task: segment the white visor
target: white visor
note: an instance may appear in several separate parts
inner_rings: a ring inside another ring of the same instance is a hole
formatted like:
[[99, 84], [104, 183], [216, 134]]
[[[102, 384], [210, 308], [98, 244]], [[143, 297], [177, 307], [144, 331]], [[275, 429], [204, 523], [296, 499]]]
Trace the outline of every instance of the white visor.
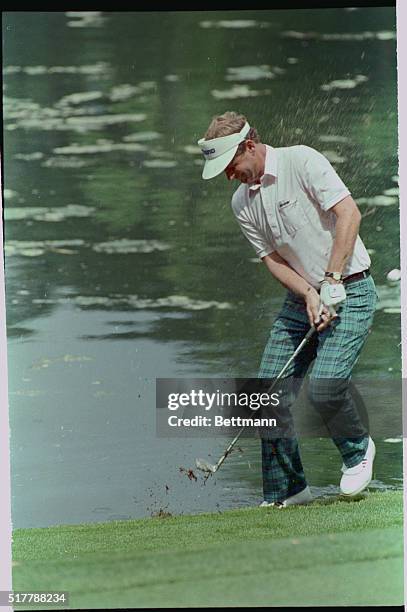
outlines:
[[224, 171], [235, 155], [240, 143], [244, 141], [250, 129], [250, 125], [246, 122], [241, 131], [230, 135], [209, 140], [203, 138], [198, 141], [198, 146], [200, 147], [205, 158], [205, 163], [202, 175], [202, 179], [211, 179], [218, 175]]

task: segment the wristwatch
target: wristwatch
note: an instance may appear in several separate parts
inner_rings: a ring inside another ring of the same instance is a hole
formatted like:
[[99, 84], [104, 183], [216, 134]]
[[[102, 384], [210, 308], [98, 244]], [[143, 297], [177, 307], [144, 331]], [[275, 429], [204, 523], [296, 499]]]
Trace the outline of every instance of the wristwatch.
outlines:
[[343, 277], [341, 273], [339, 272], [332, 272], [326, 271], [325, 273], [325, 277], [333, 278], [334, 280], [338, 282], [342, 281]]

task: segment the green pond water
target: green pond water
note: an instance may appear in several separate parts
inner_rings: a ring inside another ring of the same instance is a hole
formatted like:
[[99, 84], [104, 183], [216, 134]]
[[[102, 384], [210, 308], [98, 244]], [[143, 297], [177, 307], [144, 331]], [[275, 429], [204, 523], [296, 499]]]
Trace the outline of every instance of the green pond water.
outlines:
[[[244, 439], [213, 480], [190, 480], [184, 470], [194, 466], [195, 457], [217, 458], [228, 438], [164, 438], [156, 436], [155, 377], [255, 377], [270, 326], [286, 293], [255, 257], [231, 213], [230, 200], [235, 186], [221, 177], [207, 183], [201, 180], [202, 159], [196, 145], [213, 115], [232, 109], [244, 113], [266, 143], [276, 146], [307, 144], [325, 153], [350, 189], [363, 214], [361, 233], [372, 259], [372, 270], [380, 298], [374, 326], [355, 370], [362, 394], [378, 383], [382, 393], [378, 408], [384, 422], [401, 416], [400, 288], [387, 285], [386, 274], [399, 266], [399, 236], [395, 11], [390, 8], [151, 13], [7, 12], [3, 18], [5, 238], [13, 524], [22, 527], [145, 516], [160, 510], [188, 513], [252, 505], [261, 501], [259, 440]], [[307, 477], [315, 495], [337, 494], [341, 460], [329, 438], [301, 440]], [[401, 427], [393, 430], [375, 438], [378, 451], [372, 488], [402, 487]]]

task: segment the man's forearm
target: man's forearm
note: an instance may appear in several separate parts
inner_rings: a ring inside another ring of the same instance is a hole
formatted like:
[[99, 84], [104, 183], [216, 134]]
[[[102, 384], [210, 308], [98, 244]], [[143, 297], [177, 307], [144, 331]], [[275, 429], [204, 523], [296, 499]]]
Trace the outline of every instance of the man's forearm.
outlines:
[[353, 252], [356, 239], [358, 234], [361, 216], [359, 210], [356, 208], [345, 209], [344, 206], [337, 217], [335, 229], [336, 229], [335, 236], [328, 264], [327, 270], [342, 273], [349, 258]]
[[262, 258], [263, 261], [268, 269], [281, 284], [304, 299], [305, 304], [310, 326], [315, 326], [318, 331], [322, 331], [329, 325], [333, 316], [326, 307], [321, 307], [320, 297], [316, 289], [294, 270], [289, 265], [277, 252], [273, 253]]
[[262, 260], [268, 269], [278, 281], [290, 290], [304, 298], [313, 287], [302, 277], [294, 270], [289, 265], [284, 259], [275, 252], [262, 258]]

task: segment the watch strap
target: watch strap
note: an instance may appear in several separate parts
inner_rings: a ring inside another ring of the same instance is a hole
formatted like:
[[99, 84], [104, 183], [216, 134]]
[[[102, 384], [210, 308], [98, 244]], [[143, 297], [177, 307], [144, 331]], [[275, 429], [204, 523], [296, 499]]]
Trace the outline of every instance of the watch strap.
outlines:
[[325, 273], [325, 277], [332, 278], [337, 281], [341, 281], [343, 280], [343, 276], [342, 274], [338, 272], [334, 272], [326, 271]]

